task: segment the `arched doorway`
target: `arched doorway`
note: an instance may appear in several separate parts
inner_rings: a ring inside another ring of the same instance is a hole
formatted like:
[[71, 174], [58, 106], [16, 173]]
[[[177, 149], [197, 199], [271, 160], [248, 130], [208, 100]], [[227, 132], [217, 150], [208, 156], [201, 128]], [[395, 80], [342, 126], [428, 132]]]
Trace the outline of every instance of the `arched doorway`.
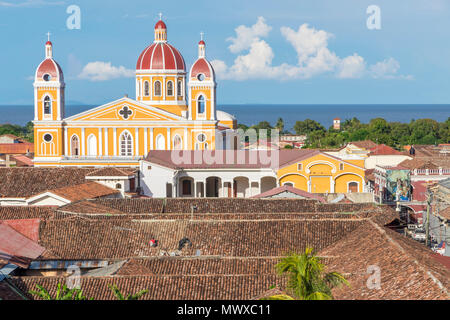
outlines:
[[179, 195], [182, 197], [192, 197], [194, 196], [193, 179], [189, 177], [184, 177], [179, 180]]
[[221, 189], [221, 179], [217, 177], [208, 177], [206, 180], [206, 197], [219, 197]]
[[234, 189], [234, 197], [249, 197], [249, 179], [246, 177], [236, 177], [233, 182], [234, 186], [233, 191]]
[[261, 178], [261, 193], [263, 193], [269, 190], [276, 188], [277, 184], [277, 179], [274, 177], [267, 176], [269, 177], [265, 177]]
[[88, 155], [89, 156], [96, 156], [97, 154], [97, 139], [95, 135], [91, 134], [88, 138], [87, 145], [88, 143], [88, 149], [87, 147]]

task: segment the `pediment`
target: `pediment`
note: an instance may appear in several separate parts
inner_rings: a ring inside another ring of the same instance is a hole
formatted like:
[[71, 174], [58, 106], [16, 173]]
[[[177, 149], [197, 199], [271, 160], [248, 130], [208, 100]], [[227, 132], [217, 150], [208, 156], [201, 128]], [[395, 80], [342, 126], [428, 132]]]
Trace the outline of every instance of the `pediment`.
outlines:
[[177, 115], [176, 115], [155, 107], [149, 106], [128, 98], [122, 98], [122, 99], [88, 110], [84, 112], [65, 119], [67, 121], [94, 121], [99, 122], [124, 121], [128, 121], [132, 122], [137, 121], [164, 121], [185, 120]]

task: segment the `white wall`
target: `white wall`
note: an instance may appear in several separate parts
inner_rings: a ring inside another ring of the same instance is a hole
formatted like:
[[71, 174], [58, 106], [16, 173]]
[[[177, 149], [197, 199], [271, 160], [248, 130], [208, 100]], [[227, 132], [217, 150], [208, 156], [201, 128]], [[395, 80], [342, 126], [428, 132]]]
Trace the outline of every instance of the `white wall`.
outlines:
[[[140, 161], [140, 185], [142, 189], [143, 194], [152, 197], [166, 197], [166, 183], [173, 183], [173, 178], [174, 170], [156, 165], [143, 160], [144, 161]], [[148, 168], [151, 167], [151, 169]]]
[[365, 168], [368, 169], [374, 169], [377, 165], [382, 166], [396, 166], [405, 160], [409, 159], [413, 159], [411, 157], [404, 155], [375, 155], [373, 156], [369, 156], [369, 157], [365, 159]]

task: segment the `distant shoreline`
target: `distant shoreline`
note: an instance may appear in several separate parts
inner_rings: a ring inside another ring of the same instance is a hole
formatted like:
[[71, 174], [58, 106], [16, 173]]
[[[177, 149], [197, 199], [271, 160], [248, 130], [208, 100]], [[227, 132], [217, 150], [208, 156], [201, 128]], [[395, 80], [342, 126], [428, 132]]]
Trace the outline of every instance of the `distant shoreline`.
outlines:
[[[267, 121], [274, 125], [279, 117], [283, 118], [287, 130], [291, 129], [296, 121], [304, 120], [308, 118], [317, 121], [327, 128], [332, 125], [332, 118], [339, 117], [342, 121], [356, 117], [363, 123], [367, 123], [374, 118], [383, 118], [390, 122], [397, 122], [408, 123], [412, 120], [429, 118], [441, 122], [445, 121], [450, 115], [450, 104], [218, 104], [217, 109], [227, 112], [235, 116], [238, 122], [250, 126], [255, 125], [262, 121]], [[0, 105], [0, 111], [6, 108], [13, 109], [17, 112], [1, 112], [0, 120], [0, 124], [11, 124], [24, 125], [29, 121], [33, 120], [34, 116], [34, 105]], [[90, 109], [99, 105], [78, 105], [72, 104], [66, 106], [66, 117], [70, 116]]]

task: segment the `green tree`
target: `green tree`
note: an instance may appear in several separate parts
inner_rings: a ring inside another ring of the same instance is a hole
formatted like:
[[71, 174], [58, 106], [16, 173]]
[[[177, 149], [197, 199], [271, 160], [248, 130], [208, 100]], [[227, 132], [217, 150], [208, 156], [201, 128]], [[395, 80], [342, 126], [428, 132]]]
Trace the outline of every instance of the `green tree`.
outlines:
[[321, 263], [321, 259], [317, 257], [312, 248], [306, 248], [304, 253], [299, 255], [294, 253], [286, 257], [282, 258], [280, 262], [276, 265], [277, 272], [281, 275], [286, 275], [288, 278], [287, 288], [294, 298], [302, 300], [329, 300], [333, 299], [331, 289], [342, 284], [349, 286], [347, 281], [341, 274], [334, 272], [325, 273], [325, 266]]
[[115, 283], [114, 285], [109, 285], [107, 286], [111, 289], [118, 300], [139, 300], [144, 294], [148, 293], [148, 290], [142, 290], [134, 294], [130, 294], [125, 296], [120, 290]]
[[275, 126], [275, 128], [279, 130], [280, 133], [284, 132], [284, 122], [282, 118], [280, 116], [280, 119], [279, 117]]
[[81, 289], [74, 288], [70, 289], [64, 284], [58, 283], [57, 286], [56, 294], [54, 297], [42, 286], [36, 283], [37, 291], [30, 290], [29, 293], [41, 298], [44, 300], [88, 300], [83, 294]]
[[326, 132], [326, 130], [321, 124], [314, 120], [308, 119], [303, 120], [305, 121], [297, 121], [294, 126], [294, 129], [296, 133], [300, 135], [302, 134], [306, 134], [306, 135], [315, 131], [319, 131]]

